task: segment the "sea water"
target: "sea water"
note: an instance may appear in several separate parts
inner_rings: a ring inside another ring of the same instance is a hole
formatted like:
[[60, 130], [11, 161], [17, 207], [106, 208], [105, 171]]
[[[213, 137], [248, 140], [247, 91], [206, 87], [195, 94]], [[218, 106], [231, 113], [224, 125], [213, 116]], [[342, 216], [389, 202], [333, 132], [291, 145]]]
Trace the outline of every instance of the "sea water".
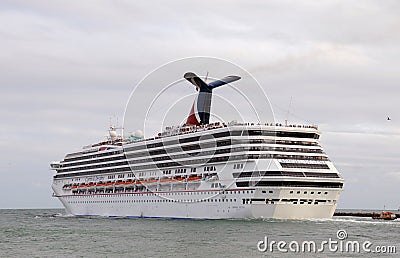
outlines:
[[[340, 217], [324, 220], [280, 220], [276, 219], [194, 220], [160, 219], [141, 219], [90, 217], [74, 217], [65, 215], [64, 210], [41, 210], [0, 210], [0, 257], [264, 257], [400, 257], [400, 221], [377, 221], [370, 218]], [[352, 250], [351, 247], [355, 242], [359, 243], [361, 251]], [[363, 250], [362, 245], [366, 242], [370, 242], [369, 248], [370, 252]], [[386, 247], [384, 252], [377, 253], [375, 247]], [[308, 248], [311, 242], [315, 243], [315, 250]], [[347, 252], [344, 246], [350, 242]], [[278, 247], [278, 242], [284, 242]]]

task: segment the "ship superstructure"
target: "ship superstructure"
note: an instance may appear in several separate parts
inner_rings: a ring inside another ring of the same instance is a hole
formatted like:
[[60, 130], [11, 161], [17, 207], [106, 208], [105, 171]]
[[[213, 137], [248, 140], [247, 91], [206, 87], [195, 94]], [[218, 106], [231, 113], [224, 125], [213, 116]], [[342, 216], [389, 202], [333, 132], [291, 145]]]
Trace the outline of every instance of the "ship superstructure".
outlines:
[[[50, 165], [56, 172], [53, 183], [54, 195], [59, 198], [69, 214], [77, 215], [88, 215], [138, 217], [199, 218], [217, 219], [222, 218], [332, 218], [339, 196], [343, 189], [343, 179], [319, 144], [320, 133], [317, 126], [291, 125], [272, 123], [237, 123], [209, 122], [212, 88], [191, 72], [184, 76], [197, 87], [199, 92], [185, 125], [167, 128], [153, 138], [144, 139], [141, 132], [126, 138], [118, 135], [115, 128], [110, 128], [110, 136], [107, 141], [87, 146], [81, 151], [67, 154], [61, 162], [54, 162]], [[218, 86], [240, 79], [235, 76], [230, 76], [213, 83]]]

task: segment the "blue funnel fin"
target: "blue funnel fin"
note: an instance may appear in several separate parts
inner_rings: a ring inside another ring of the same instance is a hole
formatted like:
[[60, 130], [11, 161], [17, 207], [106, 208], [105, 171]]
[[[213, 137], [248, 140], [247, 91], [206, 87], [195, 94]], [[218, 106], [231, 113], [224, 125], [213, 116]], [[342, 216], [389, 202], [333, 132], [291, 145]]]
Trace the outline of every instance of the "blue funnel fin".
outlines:
[[208, 87], [213, 88], [214, 88], [230, 83], [238, 80], [242, 78], [238, 76], [228, 76], [218, 80], [217, 80], [208, 84]]

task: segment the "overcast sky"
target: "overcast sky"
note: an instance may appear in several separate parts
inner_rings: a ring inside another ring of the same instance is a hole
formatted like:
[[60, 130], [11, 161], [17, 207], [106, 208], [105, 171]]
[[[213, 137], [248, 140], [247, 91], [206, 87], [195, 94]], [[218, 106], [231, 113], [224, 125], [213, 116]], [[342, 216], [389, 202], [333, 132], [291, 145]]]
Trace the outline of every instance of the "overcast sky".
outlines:
[[167, 62], [191, 56], [210, 56], [228, 60], [248, 70], [258, 81], [270, 99], [277, 119], [318, 124], [322, 132], [321, 141], [328, 155], [346, 180], [345, 190], [339, 201], [339, 208], [357, 208], [396, 209], [400, 207], [400, 100], [400, 1], [394, 1], [179, 1], [10, 1], [2, 0], [0, 4], [0, 142], [1, 151], [0, 168], [2, 186], [0, 190], [0, 208], [33, 208], [62, 207], [52, 196], [51, 183], [54, 172], [49, 170], [49, 161], [62, 159], [66, 153], [104, 138], [111, 116], [123, 117], [125, 105], [133, 88], [148, 73]]

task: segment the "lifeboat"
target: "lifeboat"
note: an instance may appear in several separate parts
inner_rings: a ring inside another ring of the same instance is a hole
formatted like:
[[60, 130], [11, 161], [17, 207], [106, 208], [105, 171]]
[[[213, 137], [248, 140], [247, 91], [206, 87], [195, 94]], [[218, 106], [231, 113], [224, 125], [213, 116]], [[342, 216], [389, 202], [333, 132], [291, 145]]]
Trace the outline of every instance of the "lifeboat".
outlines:
[[79, 187], [77, 186], [79, 185], [75, 184], [70, 187], [73, 189], [77, 189]]
[[135, 185], [133, 180], [128, 180], [125, 182], [125, 186], [127, 189], [131, 189], [134, 188], [134, 184]]
[[96, 183], [96, 187], [99, 188], [101, 188], [105, 186], [105, 183], [104, 183], [100, 181], [101, 182]]
[[144, 184], [153, 184], [158, 182], [158, 180], [156, 179], [149, 179], [151, 180], [147, 180], [142, 183]]
[[123, 187], [124, 186], [126, 182], [124, 181], [118, 181], [115, 183], [115, 187]]
[[79, 188], [87, 188], [87, 184], [83, 183], [79, 185]]
[[70, 190], [72, 186], [72, 184], [65, 184], [62, 189], [65, 190]]
[[160, 179], [160, 183], [168, 183], [172, 181], [172, 179], [170, 178], [162, 178], [164, 179]]
[[108, 188], [113, 188], [114, 185], [113, 182], [109, 181], [106, 183], [105, 182], [105, 187]]
[[91, 182], [87, 184], [87, 187], [91, 189], [95, 188], [95, 183]]
[[182, 177], [175, 177], [172, 181], [176, 182], [180, 182], [184, 180], [186, 178]]
[[140, 180], [136, 181], [136, 185], [141, 185], [142, 183], [142, 181], [138, 181]]
[[200, 176], [193, 176], [195, 177], [191, 177], [187, 178], [188, 183], [190, 181], [195, 181], [200, 180], [203, 178]]

